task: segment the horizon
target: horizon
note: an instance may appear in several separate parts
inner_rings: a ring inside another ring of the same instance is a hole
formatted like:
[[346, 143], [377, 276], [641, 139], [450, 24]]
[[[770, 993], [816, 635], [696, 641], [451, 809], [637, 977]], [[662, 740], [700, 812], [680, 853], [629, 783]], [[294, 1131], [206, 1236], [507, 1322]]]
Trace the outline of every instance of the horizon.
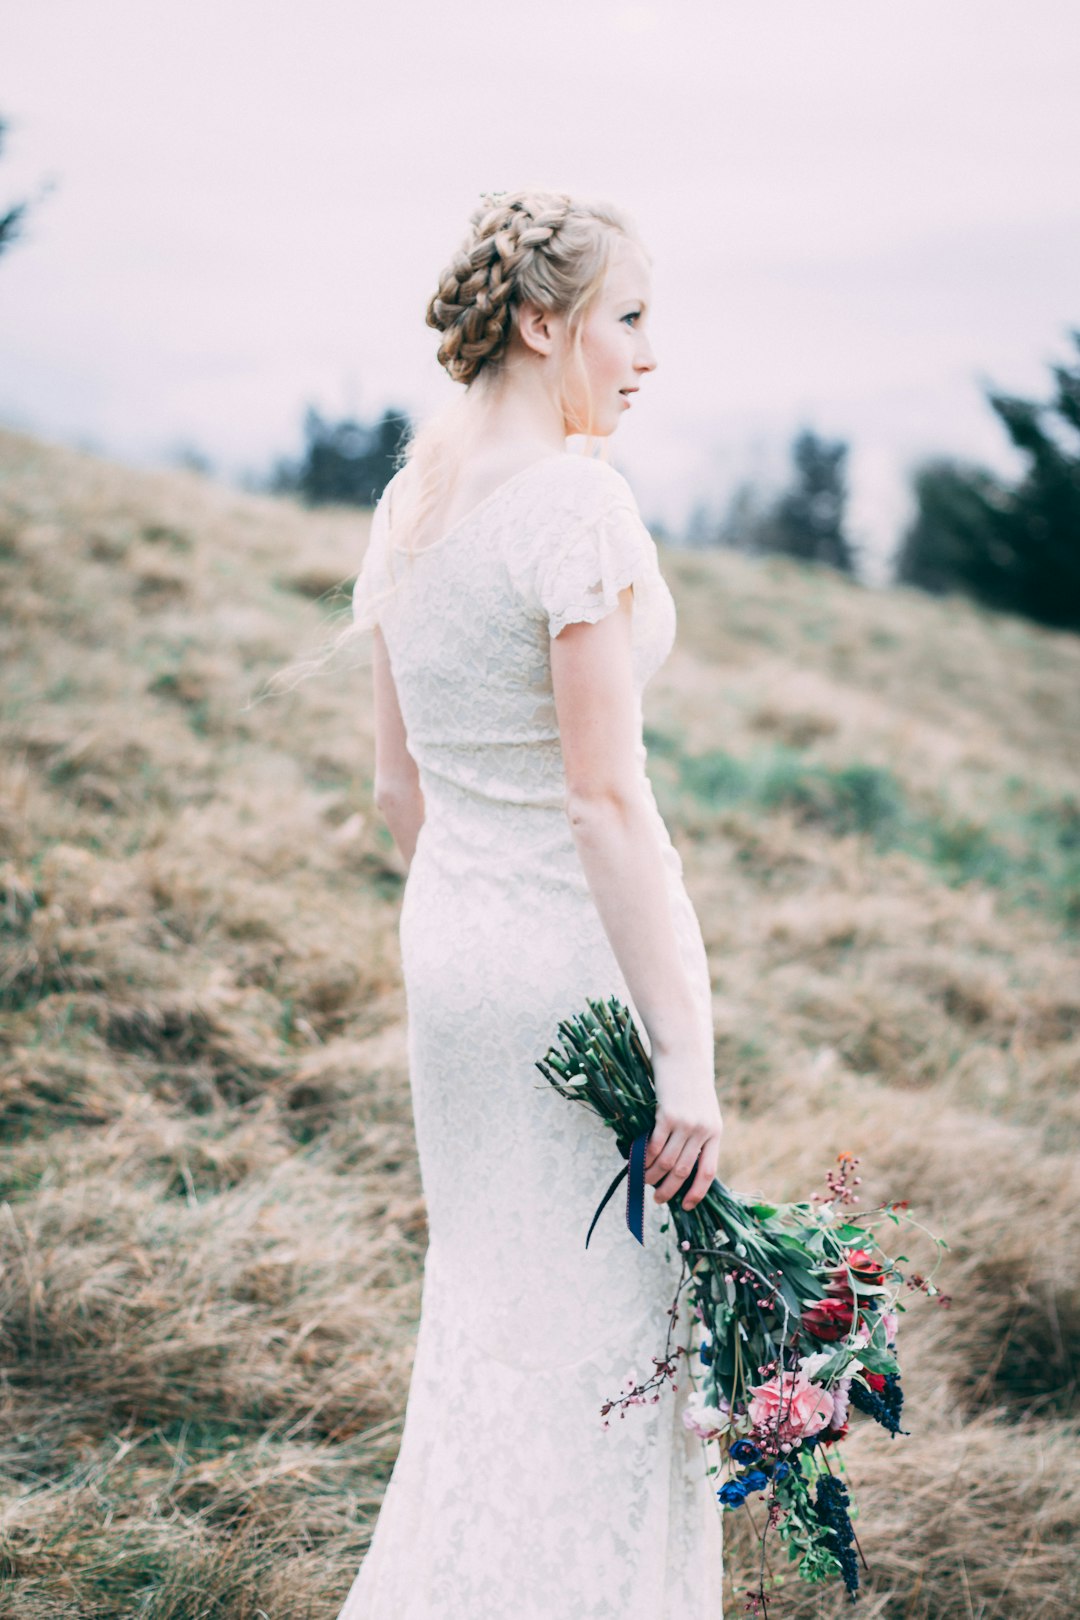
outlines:
[[[649, 521], [678, 536], [702, 503], [719, 511], [739, 481], [783, 482], [791, 442], [801, 427], [849, 443], [849, 528], [880, 572], [906, 518], [909, 468], [925, 455], [952, 455], [1013, 476], [1020, 465], [984, 396], [985, 387], [1045, 399], [1080, 318], [1074, 268], [1080, 257], [1080, 215], [1067, 156], [1080, 135], [1080, 28], [1064, 0], [1043, 7], [1037, 31], [1004, 7], [959, 0], [947, 13], [921, 0], [887, 21], [846, 0], [811, 18], [792, 0], [752, 17], [719, 14], [695, 0], [675, 17], [649, 5], [597, 4], [576, 21], [576, 52], [565, 51], [566, 0], [547, 8], [544, 30], [506, 29], [490, 0], [469, 0], [470, 28], [424, 31], [424, 8], [371, 22], [331, 0], [318, 0], [301, 29], [284, 7], [238, 3], [224, 14], [197, 0], [180, 16], [149, 16], [132, 0], [95, 0], [64, 16], [65, 50], [55, 47], [56, 7], [22, 14], [12, 26], [0, 82], [0, 113], [9, 122], [0, 180], [8, 204], [55, 180], [0, 267], [0, 421], [137, 465], [158, 465], [193, 447], [233, 482], [299, 450], [304, 407], [371, 422], [390, 407], [421, 417], [452, 395], [422, 310], [482, 191], [533, 182], [616, 199], [633, 216], [654, 260], [652, 335], [660, 364], [612, 445]], [[488, 95], [461, 96], [462, 83], [504, 83], [507, 54], [517, 65], [510, 114], [493, 129]]]

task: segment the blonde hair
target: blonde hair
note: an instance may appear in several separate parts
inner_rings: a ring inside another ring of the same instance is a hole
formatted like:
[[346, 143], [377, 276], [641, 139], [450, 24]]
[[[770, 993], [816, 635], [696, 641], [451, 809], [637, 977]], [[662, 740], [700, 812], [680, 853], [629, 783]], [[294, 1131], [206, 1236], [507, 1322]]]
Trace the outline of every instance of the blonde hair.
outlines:
[[403, 548], [410, 563], [433, 512], [473, 450], [483, 443], [496, 384], [505, 371], [522, 304], [529, 302], [566, 319], [568, 359], [559, 383], [559, 404], [569, 418], [568, 381], [575, 372], [582, 386], [591, 417], [592, 401], [582, 349], [583, 325], [604, 284], [617, 238], [630, 239], [645, 252], [632, 217], [609, 202], [529, 187], [515, 192], [485, 193], [470, 218], [468, 233], [442, 272], [426, 310], [426, 323], [443, 334], [436, 356], [453, 380], [463, 383], [470, 400], [457, 399], [414, 429], [399, 453], [397, 472], [410, 467], [410, 477], [396, 481], [388, 520], [407, 541]]
[[[630, 240], [649, 258], [631, 216], [608, 202], [532, 187], [512, 192], [482, 193], [463, 241], [441, 273], [426, 312], [426, 323], [443, 334], [436, 356], [453, 380], [463, 383], [468, 399], [460, 397], [415, 427], [397, 454], [395, 473], [411, 468], [409, 479], [397, 479], [386, 506], [387, 527], [406, 535], [406, 564], [410, 565], [437, 502], [453, 487], [458, 470], [484, 441], [494, 388], [504, 371], [522, 303], [532, 302], [567, 319], [568, 358], [559, 382], [559, 404], [569, 420], [568, 379], [576, 370], [591, 420], [592, 400], [582, 349], [583, 325], [602, 288], [618, 237]], [[286, 672], [302, 679], [316, 673], [359, 632], [351, 618], [324, 653]], [[400, 585], [388, 532], [385, 558], [392, 583], [372, 599], [376, 608], [389, 599]], [[607, 449], [602, 439], [597, 447], [589, 440], [587, 454]], [[269, 689], [281, 689], [281, 677], [272, 677]]]

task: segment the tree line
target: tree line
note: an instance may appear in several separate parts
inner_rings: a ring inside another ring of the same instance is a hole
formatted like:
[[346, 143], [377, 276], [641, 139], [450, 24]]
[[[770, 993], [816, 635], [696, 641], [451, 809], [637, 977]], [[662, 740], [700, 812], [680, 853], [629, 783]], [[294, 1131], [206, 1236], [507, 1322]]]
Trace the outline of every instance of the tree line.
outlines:
[[[1080, 630], [1080, 329], [1069, 333], [1079, 359], [1052, 368], [1053, 388], [1047, 401], [1028, 400], [989, 389], [984, 395], [1025, 465], [1020, 477], [1012, 482], [978, 465], [947, 456], [926, 457], [910, 471], [914, 513], [899, 540], [893, 559], [893, 581], [935, 594], [962, 593], [988, 607], [1017, 613], [1052, 627]], [[804, 428], [792, 439], [788, 482], [778, 495], [767, 495], [751, 482], [740, 483], [718, 521], [698, 507], [685, 538], [690, 545], [731, 547], [753, 555], [783, 555], [830, 567], [855, 579], [859, 572], [859, 547], [848, 532], [848, 444]], [[304, 419], [304, 447], [299, 459], [277, 461], [266, 487], [293, 494], [312, 505], [335, 500], [372, 506], [398, 465], [412, 426], [405, 410], [388, 410], [371, 425], [348, 419], [334, 423], [309, 406]]]
[[[1069, 332], [1078, 357], [1073, 363], [1053, 366], [1050, 398], [1038, 402], [990, 389], [984, 395], [1025, 466], [1014, 482], [974, 463], [943, 455], [923, 459], [910, 472], [915, 514], [900, 537], [893, 561], [893, 581], [936, 594], [959, 592], [991, 608], [1018, 613], [1048, 626], [1080, 631], [1080, 328]], [[723, 517], [716, 523], [699, 507], [686, 538], [690, 544], [727, 545], [752, 554], [789, 556], [858, 578], [859, 554], [847, 528], [847, 442], [823, 438], [807, 426], [793, 438], [789, 481], [777, 496], [765, 495], [750, 482], [739, 484]], [[349, 418], [334, 422], [309, 405], [303, 418], [303, 446], [298, 458], [279, 457], [260, 487], [293, 495], [311, 505], [333, 502], [372, 507], [396, 469], [413, 427], [405, 410], [389, 408], [372, 424]], [[0, 256], [19, 239], [30, 204], [24, 200], [0, 210]], [[0, 153], [8, 128], [0, 117]]]

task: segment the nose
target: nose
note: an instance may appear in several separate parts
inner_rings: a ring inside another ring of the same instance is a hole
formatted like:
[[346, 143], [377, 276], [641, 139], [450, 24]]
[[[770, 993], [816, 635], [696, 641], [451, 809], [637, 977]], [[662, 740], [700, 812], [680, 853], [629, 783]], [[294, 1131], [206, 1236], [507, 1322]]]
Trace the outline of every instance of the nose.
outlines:
[[639, 353], [635, 361], [635, 370], [642, 372], [650, 372], [656, 369], [657, 361], [651, 345], [646, 345], [644, 351]]

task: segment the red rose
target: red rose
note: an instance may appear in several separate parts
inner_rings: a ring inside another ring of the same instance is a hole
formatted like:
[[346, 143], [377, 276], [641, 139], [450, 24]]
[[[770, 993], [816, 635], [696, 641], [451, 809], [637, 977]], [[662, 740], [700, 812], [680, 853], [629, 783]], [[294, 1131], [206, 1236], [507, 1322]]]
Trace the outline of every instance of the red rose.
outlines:
[[872, 1390], [879, 1393], [885, 1388], [886, 1380], [885, 1375], [878, 1373], [864, 1371], [863, 1376]]
[[858, 1249], [847, 1252], [846, 1265], [860, 1280], [871, 1286], [878, 1286], [883, 1281], [884, 1271], [881, 1265], [875, 1261], [871, 1252], [865, 1249]]
[[825, 1342], [835, 1341], [847, 1335], [851, 1328], [853, 1319], [853, 1301], [849, 1294], [847, 1298], [841, 1297], [828, 1298], [815, 1302], [802, 1313], [802, 1326], [814, 1337]]
[[849, 1426], [846, 1420], [840, 1427], [831, 1426], [820, 1432], [819, 1439], [823, 1445], [830, 1445], [844, 1439], [847, 1435]]

